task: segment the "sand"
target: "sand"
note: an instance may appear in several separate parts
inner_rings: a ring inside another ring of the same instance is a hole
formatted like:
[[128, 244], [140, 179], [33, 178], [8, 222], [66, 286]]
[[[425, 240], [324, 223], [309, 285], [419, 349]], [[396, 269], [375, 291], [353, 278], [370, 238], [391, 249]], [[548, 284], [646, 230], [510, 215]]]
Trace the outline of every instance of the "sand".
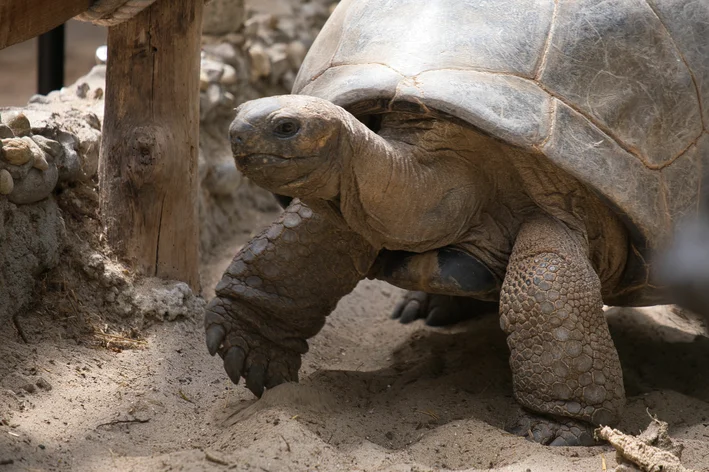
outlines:
[[[548, 448], [505, 433], [503, 426], [517, 408], [512, 396], [507, 347], [495, 314], [488, 314], [450, 329], [429, 328], [420, 323], [404, 326], [388, 317], [403, 291], [378, 281], [365, 281], [342, 300], [304, 359], [300, 383], [279, 386], [257, 400], [241, 385], [230, 384], [218, 360], [207, 355], [200, 317], [153, 324], [138, 336], [133, 349], [95, 346], [67, 330], [67, 320], [52, 319], [51, 314], [29, 312], [20, 319], [29, 342], [24, 344], [9, 321], [0, 334], [0, 465], [0, 472], [36, 470], [79, 471], [174, 471], [233, 470], [256, 471], [419, 471], [442, 470], [545, 472], [614, 470], [615, 453], [609, 445], [589, 448]], [[608, 310], [609, 324], [620, 353], [629, 400], [619, 429], [636, 435], [650, 423], [649, 411], [670, 424], [670, 436], [684, 446], [683, 465], [698, 470], [709, 470], [709, 338], [699, 335], [704, 328], [671, 307]], [[204, 267], [203, 276], [207, 296], [232, 256], [250, 234], [244, 232], [231, 241]], [[252, 234], [274, 217], [268, 214], [254, 217]]]

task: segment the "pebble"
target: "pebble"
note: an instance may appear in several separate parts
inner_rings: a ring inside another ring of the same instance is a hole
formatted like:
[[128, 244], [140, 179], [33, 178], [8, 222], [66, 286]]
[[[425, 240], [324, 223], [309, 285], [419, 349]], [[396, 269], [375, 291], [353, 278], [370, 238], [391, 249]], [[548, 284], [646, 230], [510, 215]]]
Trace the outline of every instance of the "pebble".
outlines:
[[6, 138], [1, 140], [4, 160], [11, 164], [20, 166], [28, 162], [32, 159], [32, 152], [28, 143], [21, 138]]
[[304, 44], [300, 41], [293, 41], [287, 45], [287, 55], [289, 60], [292, 67], [298, 69], [302, 64], [307, 52], [307, 49]]
[[12, 192], [8, 196], [9, 201], [17, 205], [33, 203], [44, 199], [49, 196], [57, 184], [58, 178], [58, 172], [56, 166], [52, 165], [45, 171], [41, 171], [37, 169], [30, 169], [26, 177], [22, 180], [16, 183]]
[[209, 78], [206, 72], [202, 70], [200, 72], [200, 91], [204, 92], [205, 91], [206, 91], [209, 86]]
[[271, 65], [271, 78], [273, 83], [277, 83], [282, 76], [291, 68], [290, 62], [287, 53], [287, 45], [280, 43], [274, 45], [268, 49], [268, 53]]
[[36, 142], [30, 137], [23, 137], [22, 139], [27, 143], [33, 158], [33, 167], [42, 171], [47, 170], [49, 166], [45, 156], [44, 152]]
[[238, 75], [235, 68], [230, 65], [226, 64], [224, 66], [223, 73], [221, 77], [220, 81], [223, 85], [227, 86], [236, 84], [238, 80]]
[[63, 147], [58, 141], [52, 140], [41, 135], [33, 135], [31, 138], [43, 151], [55, 158], [59, 157], [63, 151]]
[[208, 59], [201, 59], [201, 72], [205, 73], [210, 83], [220, 81], [222, 76], [224, 72], [224, 64], [220, 62]]
[[10, 127], [4, 124], [0, 124], [0, 139], [4, 139], [16, 137], [15, 136], [13, 132]]
[[5, 121], [7, 125], [14, 133], [14, 135], [19, 137], [28, 136], [31, 134], [31, 126], [29, 121], [25, 114], [21, 112], [12, 112], [5, 115]]
[[12, 191], [14, 187], [14, 183], [11, 174], [5, 169], [0, 169], [0, 194], [5, 195], [9, 195]]
[[259, 44], [254, 44], [247, 50], [251, 61], [251, 80], [255, 82], [262, 77], [268, 77], [271, 72], [271, 66], [270, 59], [263, 46]]

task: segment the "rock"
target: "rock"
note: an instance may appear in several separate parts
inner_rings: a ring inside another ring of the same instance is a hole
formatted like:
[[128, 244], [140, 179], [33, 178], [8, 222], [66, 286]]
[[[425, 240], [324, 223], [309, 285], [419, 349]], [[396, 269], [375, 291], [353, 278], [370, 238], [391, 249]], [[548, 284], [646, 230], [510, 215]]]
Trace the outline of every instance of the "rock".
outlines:
[[270, 59], [265, 49], [259, 44], [253, 44], [248, 50], [248, 52], [251, 64], [251, 80], [255, 82], [262, 77], [268, 77], [271, 72], [271, 66]]
[[79, 168], [80, 173], [85, 179], [90, 179], [97, 175], [99, 157], [101, 142], [101, 132], [93, 128], [84, 128], [76, 131], [76, 135], [79, 141], [77, 147], [72, 143], [76, 142], [73, 139], [71, 145], [64, 143], [65, 147], [65, 151], [68, 159], [70, 154], [75, 155], [75, 159]]
[[15, 204], [20, 205], [38, 202], [48, 197], [55, 187], [58, 181], [58, 171], [56, 165], [52, 164], [44, 172], [35, 168], [31, 169], [21, 181], [15, 182], [14, 189], [8, 196], [9, 201]]
[[0, 382], [1, 386], [10, 390], [19, 395], [25, 392], [29, 393], [33, 393], [36, 391], [36, 387], [32, 381], [27, 377], [17, 372], [12, 372], [4, 377]]
[[64, 151], [62, 145], [57, 141], [49, 139], [42, 135], [37, 134], [32, 136], [31, 138], [43, 151], [51, 156], [55, 159], [61, 156]]
[[77, 97], [82, 98], [86, 98], [90, 89], [90, 87], [87, 83], [83, 82], [76, 86], [76, 93]]
[[27, 136], [19, 139], [24, 140], [28, 145], [32, 154], [33, 160], [33, 167], [42, 171], [47, 170], [49, 165], [44, 152], [31, 137]]
[[206, 304], [202, 298], [194, 295], [188, 285], [182, 282], [173, 282], [156, 279], [146, 279], [139, 284], [136, 291], [135, 304], [145, 318], [173, 321], [179, 317], [192, 319], [199, 315]]
[[5, 195], [9, 195], [12, 191], [14, 187], [14, 183], [10, 172], [5, 169], [0, 169], [0, 194]]
[[238, 81], [238, 75], [235, 68], [228, 64], [225, 64], [224, 67], [220, 82], [226, 86], [235, 85]]
[[1, 140], [2, 154], [6, 162], [15, 165], [20, 166], [32, 160], [33, 154], [29, 144], [21, 138], [6, 138]]
[[28, 161], [27, 163], [21, 166], [16, 166], [16, 165], [0, 163], [0, 167], [8, 171], [12, 177], [14, 181], [24, 179], [27, 174], [32, 167], [32, 161]]
[[[230, 44], [230, 42], [223, 42], [218, 44], [208, 45], [203, 46], [203, 50], [209, 55], [219, 59], [228, 64], [234, 64], [234, 60], [237, 54], [236, 50], [234, 45]], [[243, 44], [243, 37], [242, 42]]]
[[206, 91], [210, 84], [208, 75], [207, 75], [206, 71], [201, 70], [200, 73], [200, 91], [202, 92]]
[[12, 131], [10, 127], [4, 124], [0, 124], [0, 139], [6, 139], [15, 137], [14, 133]]
[[287, 52], [287, 45], [279, 43], [270, 47], [267, 51], [271, 65], [271, 83], [277, 83], [281, 78], [291, 67]]
[[42, 377], [39, 377], [35, 383], [35, 385], [41, 389], [45, 390], [47, 391], [52, 390], [52, 386], [47, 380]]
[[205, 73], [210, 83], [219, 82], [223, 74], [224, 70], [224, 64], [220, 62], [208, 59], [201, 59], [201, 71]]
[[29, 98], [28, 103], [33, 104], [46, 104], [51, 103], [50, 99], [47, 96], [39, 94], [35, 94]]
[[299, 69], [302, 64], [307, 52], [306, 46], [300, 41], [293, 41], [287, 45], [287, 56], [292, 68]]
[[218, 195], [232, 195], [241, 183], [242, 177], [240, 173], [237, 169], [233, 160], [226, 160], [210, 167], [204, 183], [211, 193]]
[[205, 5], [203, 20], [203, 33], [210, 35], [219, 35], [239, 30], [244, 18], [244, 0], [212, 0]]
[[11, 112], [3, 117], [5, 122], [9, 128], [13, 131], [14, 135], [20, 137], [25, 136], [29, 136], [32, 132], [30, 123], [28, 119], [23, 112]]
[[[98, 116], [94, 113], [89, 112], [85, 114], [84, 113], [83, 117], [88, 124], [93, 128], [99, 131], [102, 129], [101, 122]], [[96, 89], [99, 90], [101, 89]]]
[[225, 36], [225, 38], [228, 43], [228, 44], [232, 44], [236, 47], [241, 47], [245, 44], [245, 40], [246, 40], [243, 34], [237, 33], [230, 33]]

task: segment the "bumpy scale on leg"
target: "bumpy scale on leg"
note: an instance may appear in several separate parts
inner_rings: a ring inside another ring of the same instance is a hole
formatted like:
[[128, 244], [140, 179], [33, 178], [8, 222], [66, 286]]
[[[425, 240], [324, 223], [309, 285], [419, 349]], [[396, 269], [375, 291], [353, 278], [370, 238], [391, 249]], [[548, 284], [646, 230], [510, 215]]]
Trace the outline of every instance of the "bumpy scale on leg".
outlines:
[[205, 317], [207, 344], [210, 354], [218, 353], [223, 357], [225, 370], [235, 384], [244, 376], [248, 388], [259, 397], [263, 390], [287, 381], [296, 381], [301, 356], [308, 348], [306, 340], [318, 332], [340, 298], [350, 292], [365, 275], [376, 257], [376, 251], [359, 236], [348, 229], [326, 205], [307, 206], [296, 199], [273, 225], [250, 241], [236, 256], [216, 288], [216, 297], [208, 304]]
[[557, 421], [536, 417], [522, 426], [538, 442], [555, 445], [586, 445], [593, 442], [588, 423], [608, 425], [617, 421], [625, 400], [620, 362], [609, 332], [602, 308], [601, 285], [578, 238], [560, 223], [545, 217], [523, 224], [512, 252], [501, 294], [501, 325], [508, 335], [515, 398], [525, 407], [533, 411], [555, 417]]

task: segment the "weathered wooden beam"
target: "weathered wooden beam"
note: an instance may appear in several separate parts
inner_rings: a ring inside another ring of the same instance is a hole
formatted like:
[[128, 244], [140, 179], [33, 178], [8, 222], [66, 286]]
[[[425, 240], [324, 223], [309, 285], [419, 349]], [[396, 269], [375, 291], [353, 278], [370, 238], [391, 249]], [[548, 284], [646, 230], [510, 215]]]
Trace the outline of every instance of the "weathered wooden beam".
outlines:
[[95, 0], [0, 0], [0, 50], [15, 44], [33, 38], [53, 29], [89, 9]]
[[129, 21], [109, 29], [105, 112], [99, 169], [100, 189], [100, 209], [108, 243], [118, 256], [128, 261], [142, 274], [185, 281], [195, 290], [199, 290], [198, 168], [199, 97], [200, 44], [203, 0], [159, 0]]

